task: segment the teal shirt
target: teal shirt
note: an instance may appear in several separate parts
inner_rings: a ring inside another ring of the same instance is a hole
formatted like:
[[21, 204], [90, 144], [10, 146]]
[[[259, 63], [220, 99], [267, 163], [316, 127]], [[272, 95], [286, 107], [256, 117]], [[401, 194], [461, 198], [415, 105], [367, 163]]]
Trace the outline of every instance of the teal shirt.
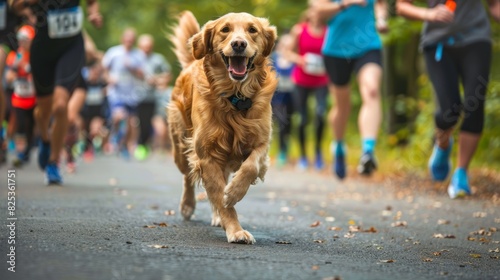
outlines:
[[[354, 59], [362, 56], [369, 51], [374, 50], [379, 50], [383, 47], [376, 27], [376, 22], [374, 8], [375, 0], [367, 0], [367, 6], [353, 5], [339, 12], [328, 21], [328, 28], [325, 40], [322, 49], [323, 55], [344, 58], [349, 58]], [[338, 0], [331, 0], [334, 2], [341, 2]]]

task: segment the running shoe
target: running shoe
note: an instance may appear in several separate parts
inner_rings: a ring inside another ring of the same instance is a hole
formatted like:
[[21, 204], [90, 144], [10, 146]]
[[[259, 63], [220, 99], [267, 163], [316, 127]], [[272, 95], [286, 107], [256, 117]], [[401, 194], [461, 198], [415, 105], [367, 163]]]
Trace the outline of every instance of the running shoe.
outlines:
[[94, 158], [94, 149], [91, 147], [89, 147], [83, 154], [83, 158], [85, 162], [92, 162]]
[[459, 198], [462, 198], [471, 194], [469, 183], [468, 176], [465, 169], [463, 168], [457, 168], [454, 173], [451, 180], [450, 184], [448, 188], [448, 193], [451, 199]]
[[76, 163], [73, 161], [68, 161], [66, 164], [66, 169], [67, 173], [71, 174], [76, 172]]
[[40, 169], [45, 170], [46, 167], [48, 163], [50, 155], [50, 143], [47, 142], [47, 143], [40, 140], [39, 142], [38, 153], [38, 164], [40, 168]]
[[377, 169], [377, 164], [375, 159], [372, 153], [364, 153], [360, 159], [358, 166], [357, 165], [357, 170], [360, 175], [369, 176]]
[[61, 177], [58, 165], [54, 162], [50, 162], [46, 165], [45, 172], [45, 176], [46, 174], [45, 181], [46, 185], [61, 185], [62, 183], [62, 177]]
[[318, 171], [323, 169], [324, 167], [324, 163], [323, 158], [321, 152], [317, 152], [319, 153], [316, 153], [316, 156], [314, 165], [316, 170], [318, 170]]
[[297, 165], [297, 169], [300, 171], [304, 171], [308, 169], [308, 165], [309, 165], [307, 158], [305, 156], [301, 156], [299, 160]]
[[337, 176], [339, 179], [343, 179], [346, 177], [346, 173], [345, 154], [346, 154], [344, 145], [342, 144], [337, 143], [333, 144], [332, 142], [331, 149], [334, 155], [334, 162], [333, 169], [334, 167], [334, 172]]
[[286, 165], [287, 161], [287, 153], [284, 151], [280, 151], [277, 158], [277, 167], [280, 168], [284, 167]]
[[135, 150], [134, 155], [137, 160], [142, 161], [143, 161], [148, 157], [149, 153], [148, 148], [144, 145], [138, 145]]
[[433, 180], [438, 181], [444, 181], [447, 177], [450, 171], [451, 167], [451, 163], [450, 158], [452, 148], [452, 144], [451, 138], [447, 149], [442, 149], [435, 143], [432, 154], [429, 160], [428, 166]]
[[25, 164], [29, 162], [29, 158], [28, 154], [24, 152], [19, 152], [16, 158], [17, 159], [14, 159], [12, 163], [14, 167], [18, 167], [17, 168], [21, 167]]

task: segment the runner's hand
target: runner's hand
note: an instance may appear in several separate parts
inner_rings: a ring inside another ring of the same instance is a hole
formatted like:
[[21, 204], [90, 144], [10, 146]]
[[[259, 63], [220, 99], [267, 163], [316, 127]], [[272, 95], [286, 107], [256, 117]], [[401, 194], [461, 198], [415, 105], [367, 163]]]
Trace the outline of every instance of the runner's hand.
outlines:
[[451, 23], [454, 19], [454, 13], [449, 10], [445, 5], [441, 4], [433, 8], [429, 9], [426, 15], [425, 20], [429, 22], [440, 23]]
[[89, 22], [97, 28], [101, 28], [103, 23], [103, 19], [101, 14], [97, 12], [96, 12], [89, 14], [88, 17]]
[[383, 34], [388, 33], [389, 29], [389, 27], [386, 19], [382, 18], [380, 18], [376, 20], [376, 26], [378, 31]]

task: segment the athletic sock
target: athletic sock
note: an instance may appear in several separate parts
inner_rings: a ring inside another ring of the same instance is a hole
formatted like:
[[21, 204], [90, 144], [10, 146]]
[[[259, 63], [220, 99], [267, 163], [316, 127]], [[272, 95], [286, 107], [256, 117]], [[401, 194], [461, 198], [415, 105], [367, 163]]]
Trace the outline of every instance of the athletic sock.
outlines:
[[344, 156], [345, 154], [344, 145], [344, 141], [342, 140], [337, 140], [335, 144], [336, 144], [335, 151], [335, 155], [338, 156]]
[[362, 141], [362, 149], [364, 155], [366, 153], [373, 154], [374, 148], [376, 144], [376, 139], [372, 138], [363, 138]]

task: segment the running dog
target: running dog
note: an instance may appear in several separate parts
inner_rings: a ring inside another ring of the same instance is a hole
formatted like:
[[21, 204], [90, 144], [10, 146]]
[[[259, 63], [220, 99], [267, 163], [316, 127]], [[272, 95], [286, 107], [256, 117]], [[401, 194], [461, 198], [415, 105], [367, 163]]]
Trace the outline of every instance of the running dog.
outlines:
[[[180, 211], [185, 220], [189, 220], [193, 214], [196, 202], [194, 187], [199, 183], [205, 188], [212, 207], [212, 226], [223, 226], [229, 243], [254, 244], [255, 240], [251, 233], [241, 227], [234, 205], [242, 199], [248, 191], [250, 184], [256, 184], [258, 177], [263, 181], [269, 164], [268, 152], [271, 138], [272, 121], [271, 100], [277, 85], [277, 79], [269, 58], [277, 38], [276, 28], [270, 24], [267, 19], [255, 17], [246, 13], [230, 13], [208, 22], [201, 29], [192, 12], [186, 11], [180, 15], [178, 25], [173, 28], [173, 33], [169, 38], [173, 44], [174, 51], [182, 67], [182, 71], [176, 81], [168, 109], [168, 119], [175, 163], [183, 176], [183, 192], [180, 204]], [[233, 178], [228, 177], [234, 172]]]

